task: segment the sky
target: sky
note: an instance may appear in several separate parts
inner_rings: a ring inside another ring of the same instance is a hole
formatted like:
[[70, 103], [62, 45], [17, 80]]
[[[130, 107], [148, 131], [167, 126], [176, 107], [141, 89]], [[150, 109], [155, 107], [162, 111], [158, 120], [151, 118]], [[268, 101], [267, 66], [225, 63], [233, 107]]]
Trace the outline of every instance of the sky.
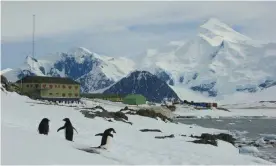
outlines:
[[130, 57], [140, 55], [148, 49], [160, 47], [171, 41], [185, 41], [197, 35], [198, 27], [210, 18], [216, 18], [230, 26], [237, 31], [252, 38], [252, 39], [276, 42], [276, 18], [274, 15], [276, 7], [276, 2], [248, 1], [240, 2], [234, 1], [230, 2], [216, 1], [217, 2], [197, 1], [192, 2], [184, 1], [122, 1], [118, 2], [112, 1], [56, 1], [1, 1], [1, 69], [10, 68], [15, 68], [23, 64], [27, 55], [31, 55], [32, 49], [32, 15], [36, 14], [35, 43], [35, 57], [37, 58], [58, 52], [66, 52], [74, 47], [84, 47], [93, 52], [115, 57], [122, 56]]

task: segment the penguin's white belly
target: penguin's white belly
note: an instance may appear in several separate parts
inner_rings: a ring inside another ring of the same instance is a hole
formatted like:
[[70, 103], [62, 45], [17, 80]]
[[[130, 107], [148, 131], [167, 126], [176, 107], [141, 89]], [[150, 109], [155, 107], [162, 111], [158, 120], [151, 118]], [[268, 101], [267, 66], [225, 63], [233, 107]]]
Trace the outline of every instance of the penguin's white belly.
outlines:
[[103, 148], [108, 149], [110, 146], [110, 141], [111, 137], [109, 136], [108, 135], [106, 142], [106, 144], [101, 146]]

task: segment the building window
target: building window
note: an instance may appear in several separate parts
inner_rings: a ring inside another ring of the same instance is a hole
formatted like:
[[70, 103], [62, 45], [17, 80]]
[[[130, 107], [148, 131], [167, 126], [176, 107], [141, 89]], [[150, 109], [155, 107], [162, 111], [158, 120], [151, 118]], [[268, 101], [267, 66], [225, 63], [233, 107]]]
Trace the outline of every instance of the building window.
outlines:
[[71, 87], [73, 86], [68, 86], [69, 89], [73, 88]]
[[33, 86], [31, 83], [30, 87], [32, 88]]
[[50, 88], [53, 88], [53, 85], [49, 85]]
[[27, 87], [29, 87], [28, 83], [26, 86]]
[[36, 84], [35, 87], [38, 88], [39, 88], [39, 84]]
[[62, 96], [65, 97], [65, 93], [63, 93]]
[[55, 85], [55, 88], [58, 88], [58, 85]]
[[59, 93], [56, 93], [56, 95], [59, 95]]
[[72, 93], [68, 93], [68, 96], [71, 97], [72, 95]]
[[66, 87], [64, 84], [63, 86], [64, 90]]
[[43, 88], [46, 88], [46, 84], [43, 84]]
[[78, 95], [78, 93], [75, 93], [76, 98]]
[[78, 86], [75, 86], [75, 90], [79, 89], [78, 88]]
[[52, 95], [52, 93], [49, 93], [49, 95]]

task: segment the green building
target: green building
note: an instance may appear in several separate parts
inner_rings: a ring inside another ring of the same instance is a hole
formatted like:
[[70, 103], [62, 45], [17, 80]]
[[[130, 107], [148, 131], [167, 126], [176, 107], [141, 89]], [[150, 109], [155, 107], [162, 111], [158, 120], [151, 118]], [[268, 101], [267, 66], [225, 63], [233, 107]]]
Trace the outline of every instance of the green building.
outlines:
[[84, 93], [80, 95], [83, 97], [84, 97], [92, 99], [97, 99], [108, 100], [114, 102], [121, 102], [123, 101], [123, 97], [121, 95], [115, 94], [108, 94], [92, 93]]
[[35, 99], [43, 99], [53, 101], [79, 101], [80, 97], [80, 83], [77, 82], [69, 78], [55, 77], [33, 76], [27, 76], [22, 79], [17, 81], [16, 83], [20, 89], [21, 93]]
[[131, 95], [127, 95], [123, 100], [124, 105], [125, 104], [134, 105], [146, 104], [146, 99], [143, 95], [137, 94], [129, 94]]

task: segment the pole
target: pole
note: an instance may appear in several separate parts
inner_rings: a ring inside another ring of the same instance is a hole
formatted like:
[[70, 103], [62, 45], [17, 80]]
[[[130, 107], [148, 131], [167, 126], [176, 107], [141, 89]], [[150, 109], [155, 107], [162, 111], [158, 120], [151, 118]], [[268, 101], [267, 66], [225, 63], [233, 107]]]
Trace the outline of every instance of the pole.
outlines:
[[[35, 16], [33, 13], [33, 27], [32, 40], [32, 56], [34, 59], [34, 55], [35, 53], [34, 54], [35, 48], [34, 49], [35, 46], [35, 41], [34, 43], [35, 33]], [[32, 60], [32, 68], [34, 68], [34, 63]]]
[[32, 44], [32, 55], [34, 59], [34, 52], [35, 48], [34, 50], [35, 45], [34, 41], [35, 33], [35, 15], [33, 15], [33, 37], [32, 41], [33, 39]]

